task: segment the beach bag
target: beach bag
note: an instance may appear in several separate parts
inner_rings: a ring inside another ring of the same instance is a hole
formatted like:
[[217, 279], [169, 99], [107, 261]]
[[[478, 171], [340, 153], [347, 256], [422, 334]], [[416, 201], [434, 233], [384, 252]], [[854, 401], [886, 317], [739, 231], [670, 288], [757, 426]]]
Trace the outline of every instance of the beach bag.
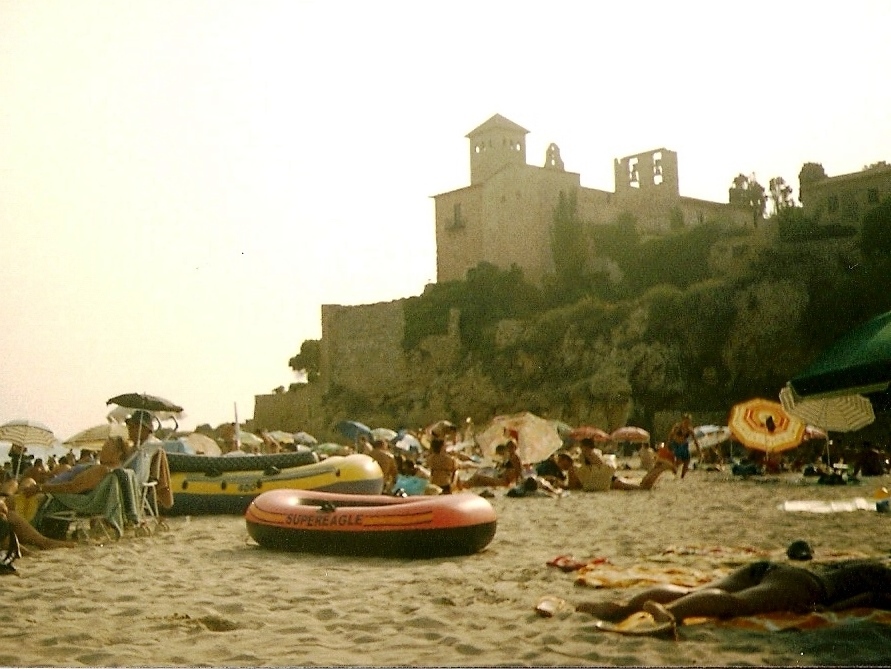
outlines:
[[0, 517], [0, 548], [5, 544], [6, 548], [5, 555], [0, 560], [0, 575], [5, 574], [15, 573], [16, 569], [12, 563], [22, 556], [18, 537], [7, 519]]
[[66, 540], [71, 521], [65, 519], [46, 517], [40, 522], [39, 532], [48, 538], [60, 540]]

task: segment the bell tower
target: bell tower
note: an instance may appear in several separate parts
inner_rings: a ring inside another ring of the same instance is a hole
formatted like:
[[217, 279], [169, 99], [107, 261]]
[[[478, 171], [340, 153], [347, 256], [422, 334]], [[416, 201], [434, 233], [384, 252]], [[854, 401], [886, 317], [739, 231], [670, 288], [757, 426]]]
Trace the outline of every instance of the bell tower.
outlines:
[[466, 135], [470, 142], [471, 185], [483, 182], [505, 166], [511, 164], [526, 165], [526, 148], [525, 137], [529, 131], [500, 115], [496, 114]]

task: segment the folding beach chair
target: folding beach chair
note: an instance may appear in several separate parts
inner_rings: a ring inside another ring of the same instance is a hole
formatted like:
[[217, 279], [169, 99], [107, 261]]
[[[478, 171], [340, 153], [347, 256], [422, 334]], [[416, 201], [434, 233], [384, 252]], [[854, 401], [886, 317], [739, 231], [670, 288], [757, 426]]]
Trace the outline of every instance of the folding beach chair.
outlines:
[[158, 499], [158, 482], [155, 465], [160, 457], [164, 455], [161, 443], [149, 442], [137, 447], [135, 452], [123, 463], [123, 470], [133, 475], [126, 494], [132, 496], [137, 516], [134, 520], [137, 535], [144, 534], [150, 535], [157, 530], [165, 530], [170, 528], [160, 514]]
[[[98, 531], [106, 540], [118, 539], [123, 535], [126, 521], [124, 496], [118, 475], [113, 471], [104, 477], [94, 489], [85, 493], [60, 493], [50, 494], [37, 510], [31, 523], [43, 532], [63, 538], [71, 534], [80, 539], [86, 539]], [[61, 528], [56, 532], [49, 532], [48, 528], [55, 522]]]

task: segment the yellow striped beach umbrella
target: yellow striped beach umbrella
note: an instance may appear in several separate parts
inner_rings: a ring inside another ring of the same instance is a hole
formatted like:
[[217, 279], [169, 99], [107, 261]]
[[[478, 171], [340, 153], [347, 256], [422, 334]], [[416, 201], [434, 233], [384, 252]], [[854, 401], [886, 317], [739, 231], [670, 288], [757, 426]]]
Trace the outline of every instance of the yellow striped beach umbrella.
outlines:
[[735, 405], [731, 410], [728, 425], [734, 437], [746, 447], [771, 454], [797, 447], [803, 440], [805, 424], [797, 418], [789, 415], [780, 403], [761, 398], [755, 398]]

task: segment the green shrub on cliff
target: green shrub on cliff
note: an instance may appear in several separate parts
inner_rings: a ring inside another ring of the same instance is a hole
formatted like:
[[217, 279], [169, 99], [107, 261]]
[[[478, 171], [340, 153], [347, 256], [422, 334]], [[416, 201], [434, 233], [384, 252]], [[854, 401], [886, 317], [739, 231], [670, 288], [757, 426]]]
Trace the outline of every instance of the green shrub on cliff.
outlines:
[[455, 308], [460, 311], [460, 334], [462, 345], [467, 350], [479, 353], [490, 352], [494, 346], [494, 326], [503, 319], [525, 318], [541, 309], [541, 295], [539, 290], [525, 280], [521, 269], [514, 264], [509, 270], [502, 270], [489, 263], [482, 263], [468, 271], [466, 281], [454, 281], [428, 286], [422, 295], [406, 300], [404, 308], [405, 320], [403, 348], [407, 350], [413, 349], [425, 336], [446, 334], [448, 326], [450, 309]]

